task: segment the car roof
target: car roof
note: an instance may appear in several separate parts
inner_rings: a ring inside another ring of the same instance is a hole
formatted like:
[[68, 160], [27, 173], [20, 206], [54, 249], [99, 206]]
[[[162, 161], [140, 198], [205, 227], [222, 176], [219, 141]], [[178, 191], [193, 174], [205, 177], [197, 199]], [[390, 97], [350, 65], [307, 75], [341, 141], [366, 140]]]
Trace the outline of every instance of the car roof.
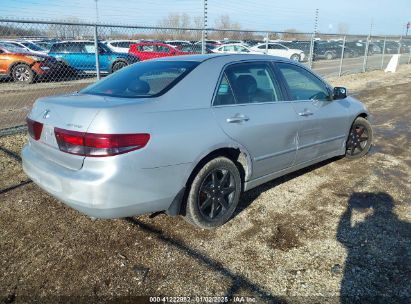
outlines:
[[248, 47], [243, 43], [228, 43], [224, 44], [220, 46], [217, 47], [220, 48], [226, 46], [239, 46]]
[[208, 61], [212, 62], [214, 58], [215, 59], [222, 59], [224, 64], [236, 61], [251, 60], [262, 60], [267, 61], [265, 60], [276, 61], [285, 61], [295, 63], [295, 62], [283, 57], [261, 54], [219, 54], [215, 53], [213, 54], [203, 54], [183, 55], [179, 56], [163, 57], [154, 59], [160, 61], [192, 61], [201, 62]]
[[[56, 44], [65, 43], [90, 43], [90, 42], [94, 43], [94, 41], [90, 40], [65, 40], [67, 41], [62, 41], [56, 42]], [[100, 40], [99, 42], [101, 42]]]

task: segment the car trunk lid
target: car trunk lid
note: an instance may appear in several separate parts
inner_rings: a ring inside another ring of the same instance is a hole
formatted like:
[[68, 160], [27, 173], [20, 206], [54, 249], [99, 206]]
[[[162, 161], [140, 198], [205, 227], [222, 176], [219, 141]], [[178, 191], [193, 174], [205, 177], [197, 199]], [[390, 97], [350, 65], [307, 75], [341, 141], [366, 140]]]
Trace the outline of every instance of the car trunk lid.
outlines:
[[89, 95], [75, 93], [66, 95], [43, 98], [38, 99], [28, 117], [29, 119], [42, 124], [42, 129], [38, 139], [30, 138], [30, 143], [33, 149], [49, 160], [69, 169], [78, 170], [82, 167], [85, 156], [66, 153], [60, 150], [55, 134], [55, 128], [63, 129], [69, 131], [82, 132], [86, 133], [93, 120], [102, 108], [110, 107], [124, 103], [131, 102], [126, 100], [124, 101], [114, 100], [103, 96]]

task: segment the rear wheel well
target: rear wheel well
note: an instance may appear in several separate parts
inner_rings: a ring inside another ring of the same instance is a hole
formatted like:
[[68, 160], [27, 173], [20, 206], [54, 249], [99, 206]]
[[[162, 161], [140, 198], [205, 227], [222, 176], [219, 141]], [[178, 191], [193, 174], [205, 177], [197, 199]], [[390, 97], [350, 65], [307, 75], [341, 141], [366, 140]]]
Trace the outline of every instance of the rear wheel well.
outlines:
[[123, 59], [119, 58], [121, 59], [116, 59], [111, 65], [110, 69], [110, 73], [114, 72], [113, 71], [113, 67], [116, 65], [114, 64], [120, 63], [118, 62], [125, 63], [128, 67], [128, 63], [127, 60]]
[[217, 157], [222, 157], [220, 156], [226, 157], [232, 161], [236, 165], [239, 170], [242, 183], [242, 188], [248, 172], [248, 165], [247, 158], [246, 154], [240, 151], [240, 149], [234, 148], [221, 148], [211, 152], [201, 159], [192, 171], [186, 183], [184, 194], [182, 198], [181, 204], [179, 210], [179, 214], [184, 215], [185, 210], [185, 206], [188, 194], [190, 190], [191, 184], [196, 175], [206, 163], [213, 159]]
[[368, 119], [368, 115], [365, 113], [361, 113], [355, 118], [361, 117], [365, 119]]
[[[26, 62], [22, 61], [18, 61], [16, 62], [15, 62], [11, 65], [10, 66], [8, 72], [8, 76], [12, 76], [13, 69], [18, 65], [21, 64], [27, 65], [31, 70], [31, 65]], [[32, 70], [35, 75], [37, 74]]]

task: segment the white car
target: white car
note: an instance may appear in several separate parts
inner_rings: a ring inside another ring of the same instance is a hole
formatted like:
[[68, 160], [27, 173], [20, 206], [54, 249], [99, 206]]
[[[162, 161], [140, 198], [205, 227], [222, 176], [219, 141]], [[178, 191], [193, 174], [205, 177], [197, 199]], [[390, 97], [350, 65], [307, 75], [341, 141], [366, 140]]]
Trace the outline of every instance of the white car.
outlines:
[[261, 54], [261, 52], [253, 50], [241, 44], [226, 44], [224, 45], [223, 45], [214, 49], [213, 50], [214, 53], [220, 53], [239, 54]]
[[0, 42], [4, 42], [10, 44], [11, 44], [20, 48], [24, 49], [24, 50], [33, 54], [42, 55], [47, 55], [47, 50], [46, 50], [32, 42], [23, 40], [22, 41], [12, 40], [3, 40]]
[[109, 40], [104, 43], [114, 52], [123, 53], [128, 53], [131, 44], [139, 43], [141, 41], [137, 40]]
[[305, 55], [303, 51], [298, 49], [291, 49], [281, 44], [277, 43], [268, 43], [268, 46], [264, 43], [263, 43], [252, 47], [251, 50], [256, 51], [261, 53], [265, 53], [269, 55], [280, 56], [278, 57], [283, 57], [296, 61], [302, 61], [305, 59]]

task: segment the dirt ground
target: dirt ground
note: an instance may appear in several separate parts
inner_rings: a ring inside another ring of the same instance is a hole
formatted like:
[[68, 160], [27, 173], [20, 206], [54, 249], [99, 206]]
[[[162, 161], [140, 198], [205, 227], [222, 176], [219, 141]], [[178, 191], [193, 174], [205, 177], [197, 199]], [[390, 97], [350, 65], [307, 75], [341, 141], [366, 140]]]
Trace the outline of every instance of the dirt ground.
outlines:
[[411, 106], [409, 96], [411, 89], [411, 66], [403, 66], [397, 74], [385, 74], [380, 71], [329, 79], [335, 85], [344, 85], [358, 98], [365, 102], [373, 116], [374, 146], [367, 156], [358, 160], [333, 159], [276, 180], [245, 193], [242, 197], [237, 215], [223, 227], [212, 231], [197, 230], [180, 218], [161, 215], [151, 219], [148, 215], [125, 219], [93, 221], [77, 212], [66, 207], [28, 181], [20, 166], [19, 153], [26, 139], [22, 134], [0, 138], [0, 204], [0, 299], [8, 303], [38, 300], [42, 302], [94, 302], [116, 300], [138, 302], [138, 295], [157, 296], [221, 296], [243, 295], [252, 297], [257, 302], [310, 303], [349, 303], [359, 300], [368, 303], [409, 303], [411, 299], [411, 182], [410, 131]]

